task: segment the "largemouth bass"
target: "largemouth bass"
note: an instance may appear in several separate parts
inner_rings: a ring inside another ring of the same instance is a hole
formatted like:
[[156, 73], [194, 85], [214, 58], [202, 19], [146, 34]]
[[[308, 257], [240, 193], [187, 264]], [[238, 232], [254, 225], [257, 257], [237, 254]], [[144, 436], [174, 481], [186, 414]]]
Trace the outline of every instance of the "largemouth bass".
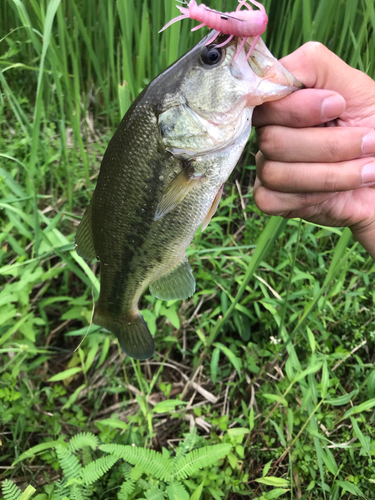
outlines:
[[[79, 226], [76, 238], [76, 250], [83, 257], [90, 260], [98, 258], [101, 264], [101, 290], [92, 321], [114, 333], [125, 353], [137, 359], [147, 359], [153, 355], [154, 341], [138, 309], [138, 301], [148, 284], [152, 294], [161, 299], [186, 299], [195, 293], [195, 281], [185, 252], [199, 226], [206, 227], [217, 209], [224, 184], [238, 161], [250, 134], [253, 108], [266, 101], [278, 99], [298, 89], [302, 85], [272, 56], [261, 39], [247, 62], [248, 43], [234, 61], [241, 39], [235, 38], [222, 48], [206, 44], [212, 33], [152, 81], [131, 105], [110, 142], [103, 158], [96, 188], [89, 206]], [[215, 43], [221, 44], [227, 37], [220, 36]]]

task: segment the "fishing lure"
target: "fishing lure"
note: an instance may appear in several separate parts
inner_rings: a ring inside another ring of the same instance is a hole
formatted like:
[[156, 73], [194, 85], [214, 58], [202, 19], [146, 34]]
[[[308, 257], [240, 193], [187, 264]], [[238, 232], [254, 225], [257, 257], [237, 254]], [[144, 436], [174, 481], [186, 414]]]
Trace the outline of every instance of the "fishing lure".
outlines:
[[[211, 9], [203, 4], [197, 5], [196, 0], [190, 0], [189, 4], [185, 1], [186, 7], [177, 6], [182, 15], [178, 16], [167, 23], [160, 31], [160, 33], [174, 23], [187, 18], [198, 20], [201, 24], [193, 28], [191, 31], [195, 31], [205, 26], [218, 31], [205, 45], [212, 43], [220, 33], [230, 35], [228, 39], [217, 47], [225, 46], [234, 36], [243, 38], [242, 42], [238, 49], [235, 58], [239, 55], [249, 37], [255, 37], [246, 58], [249, 58], [260, 37], [264, 32], [267, 26], [268, 18], [264, 6], [255, 0], [248, 0], [260, 9], [255, 12], [246, 0], [238, 0], [239, 4], [235, 12], [225, 13]], [[240, 10], [244, 6], [249, 10]]]

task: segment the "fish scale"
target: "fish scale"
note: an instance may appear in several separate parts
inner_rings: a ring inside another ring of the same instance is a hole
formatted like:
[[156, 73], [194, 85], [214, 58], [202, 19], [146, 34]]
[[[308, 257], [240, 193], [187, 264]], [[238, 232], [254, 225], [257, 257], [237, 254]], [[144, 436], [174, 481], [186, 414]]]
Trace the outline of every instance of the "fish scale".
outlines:
[[[276, 61], [262, 42], [258, 44], [251, 59], [247, 63], [244, 49], [235, 60], [240, 40], [234, 38], [225, 48], [219, 49], [205, 45], [211, 34], [149, 84], [130, 107], [110, 142], [103, 158], [96, 188], [89, 206], [78, 229], [76, 240], [76, 251], [87, 259], [99, 258], [101, 265], [101, 287], [99, 300], [95, 307], [93, 322], [113, 331], [125, 353], [137, 359], [146, 359], [154, 353], [154, 341], [138, 309], [138, 302], [147, 285], [156, 297], [166, 300], [188, 298], [195, 292], [195, 281], [185, 252], [200, 224], [206, 227], [217, 207], [222, 191], [222, 187], [240, 158], [251, 131], [251, 118], [255, 104], [286, 95], [298, 87], [298, 82]], [[274, 81], [278, 69], [281, 82]]]

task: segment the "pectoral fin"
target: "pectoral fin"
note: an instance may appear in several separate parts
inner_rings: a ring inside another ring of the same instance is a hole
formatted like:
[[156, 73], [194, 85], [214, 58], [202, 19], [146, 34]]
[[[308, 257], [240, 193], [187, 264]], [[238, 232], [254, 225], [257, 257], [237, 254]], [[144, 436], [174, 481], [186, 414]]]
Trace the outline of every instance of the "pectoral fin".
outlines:
[[221, 199], [224, 187], [224, 184], [223, 184], [216, 195], [212, 204], [205, 218], [202, 223], [202, 232], [206, 229], [216, 211]]
[[196, 174], [191, 166], [189, 166], [180, 172], [174, 180], [168, 186], [156, 210], [154, 218], [155, 222], [163, 217], [176, 207], [190, 192], [201, 180], [204, 176], [204, 174]]
[[150, 290], [152, 294], [158, 298], [165, 300], [185, 299], [192, 296], [195, 291], [195, 282], [190, 264], [185, 256], [179, 263], [165, 274], [152, 283], [150, 285]]
[[75, 249], [80, 256], [88, 260], [92, 260], [96, 259], [97, 255], [94, 246], [92, 230], [92, 214], [91, 216], [92, 208], [90, 203], [78, 227], [76, 236], [75, 241]]

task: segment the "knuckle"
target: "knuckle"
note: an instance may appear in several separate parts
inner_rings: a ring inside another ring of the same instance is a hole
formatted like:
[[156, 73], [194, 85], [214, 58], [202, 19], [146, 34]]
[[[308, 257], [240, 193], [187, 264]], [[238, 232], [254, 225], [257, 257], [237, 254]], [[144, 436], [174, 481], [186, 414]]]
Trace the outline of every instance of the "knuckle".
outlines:
[[272, 180], [274, 176], [272, 166], [272, 162], [266, 160], [263, 164], [261, 171], [261, 178], [262, 184], [266, 187], [271, 188], [272, 186]]
[[272, 156], [275, 151], [275, 145], [277, 141], [275, 126], [264, 126], [257, 130], [257, 136], [259, 148], [265, 156]]
[[310, 59], [318, 59], [330, 52], [322, 43], [314, 41], [310, 41], [302, 45], [301, 49], [306, 56]]
[[[340, 160], [339, 156], [342, 145], [340, 140], [333, 134], [329, 134], [329, 135], [322, 144], [322, 154], [325, 162], [336, 162]], [[341, 143], [341, 148], [340, 146]]]
[[271, 215], [270, 208], [270, 198], [268, 195], [268, 190], [264, 187], [261, 185], [256, 189], [255, 188], [253, 193], [254, 199], [254, 201], [259, 210], [269, 215]]
[[273, 170], [273, 166], [274, 162], [268, 160], [264, 157], [262, 153], [259, 153], [259, 161], [257, 161], [257, 173], [258, 177], [261, 182], [265, 187], [270, 188], [272, 187]]
[[338, 190], [339, 178], [336, 169], [332, 168], [328, 168], [324, 178], [323, 185], [323, 191], [326, 192], [333, 192]]
[[257, 155], [256, 156], [256, 169], [257, 175], [260, 181], [262, 178], [262, 171], [263, 165], [265, 161], [265, 158], [261, 151], [258, 151]]
[[293, 124], [293, 127], [298, 128], [304, 128], [306, 125], [306, 112], [305, 110], [298, 107], [294, 108], [291, 108], [290, 113], [290, 120]]

